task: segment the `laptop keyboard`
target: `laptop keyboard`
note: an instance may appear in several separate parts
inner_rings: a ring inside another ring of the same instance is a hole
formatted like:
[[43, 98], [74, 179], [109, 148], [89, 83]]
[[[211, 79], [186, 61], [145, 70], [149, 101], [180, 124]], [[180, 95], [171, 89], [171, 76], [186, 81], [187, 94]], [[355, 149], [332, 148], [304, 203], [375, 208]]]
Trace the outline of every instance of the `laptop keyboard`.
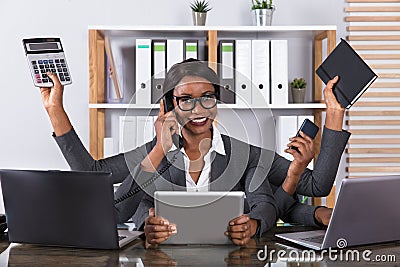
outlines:
[[118, 236], [118, 241], [120, 241], [126, 238], [128, 236]]
[[324, 235], [318, 235], [320, 236], [316, 236], [305, 238], [300, 238], [301, 240], [311, 242], [322, 244], [322, 243], [324, 239]]

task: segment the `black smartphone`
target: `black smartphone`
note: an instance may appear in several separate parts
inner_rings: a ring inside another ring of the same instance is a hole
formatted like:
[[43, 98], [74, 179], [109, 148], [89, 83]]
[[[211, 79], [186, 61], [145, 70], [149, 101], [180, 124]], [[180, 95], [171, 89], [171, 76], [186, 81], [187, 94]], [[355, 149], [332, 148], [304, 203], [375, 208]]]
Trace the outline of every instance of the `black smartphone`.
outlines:
[[[173, 134], [172, 136], [172, 140], [175, 146], [179, 149], [183, 147], [184, 146], [184, 142], [182, 137], [181, 136], [177, 134]], [[166, 96], [163, 97], [164, 109], [164, 113], [166, 113], [172, 111], [174, 108], [174, 106], [172, 102], [167, 100]]]
[[[300, 137], [300, 131], [301, 131], [312, 139], [314, 139], [319, 130], [319, 127], [308, 119], [305, 119], [299, 129], [296, 135], [296, 137]], [[296, 147], [292, 146], [290, 148], [298, 151]]]

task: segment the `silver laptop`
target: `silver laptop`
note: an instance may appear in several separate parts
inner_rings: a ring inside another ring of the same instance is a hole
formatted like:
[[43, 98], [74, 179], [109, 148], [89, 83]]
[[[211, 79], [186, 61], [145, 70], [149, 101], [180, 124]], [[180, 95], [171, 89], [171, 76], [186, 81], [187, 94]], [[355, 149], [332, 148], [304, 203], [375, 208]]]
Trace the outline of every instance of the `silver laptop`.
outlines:
[[122, 229], [118, 234], [115, 213], [113, 187], [109, 173], [56, 171], [6, 170], [0, 170], [2, 191], [8, 226], [8, 237], [10, 242], [39, 244], [43, 245], [106, 249], [116, 249], [127, 244], [138, 237], [143, 232], [134, 232]]
[[400, 221], [400, 212], [398, 208], [400, 205], [400, 199], [398, 195], [400, 187], [400, 176], [382, 176], [378, 177], [343, 179], [336, 203], [327, 230], [322, 230], [290, 233], [278, 234], [276, 236], [316, 250], [322, 250], [330, 247], [335, 248], [342, 248], [352, 246], [400, 240], [400, 233], [399, 229]]
[[154, 193], [155, 209], [156, 215], [161, 216], [173, 223], [177, 225], [177, 234], [168, 239], [164, 244], [227, 244], [231, 243], [228, 237], [224, 235], [230, 220], [242, 215], [244, 210], [244, 192], [195, 192], [173, 191], [157, 191]]

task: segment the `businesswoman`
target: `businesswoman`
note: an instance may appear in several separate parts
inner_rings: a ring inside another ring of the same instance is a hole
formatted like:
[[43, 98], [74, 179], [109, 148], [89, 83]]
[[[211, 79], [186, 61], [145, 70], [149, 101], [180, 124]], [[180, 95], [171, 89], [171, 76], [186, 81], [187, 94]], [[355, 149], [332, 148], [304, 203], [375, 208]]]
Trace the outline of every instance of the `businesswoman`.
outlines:
[[[213, 125], [217, 112], [217, 102], [219, 95], [218, 76], [202, 62], [188, 61], [173, 66], [167, 74], [164, 83], [165, 97], [161, 107], [155, 127], [157, 138], [157, 143], [146, 158], [141, 164], [141, 169], [152, 174], [160, 165], [165, 166], [168, 155], [173, 144], [171, 134], [178, 133], [178, 124], [182, 127], [181, 131], [184, 141], [184, 146], [179, 155], [185, 169], [179, 171], [172, 167], [164, 177], [170, 184], [152, 183], [153, 190], [175, 190], [174, 185], [182, 185], [187, 190], [213, 190], [213, 182], [219, 179], [222, 185], [241, 173], [235, 164], [228, 166], [227, 161], [240, 162], [234, 159], [247, 155], [248, 162], [243, 173], [233, 188], [219, 187], [219, 190], [238, 190], [245, 191], [250, 209], [247, 214], [230, 221], [225, 234], [230, 237], [234, 244], [244, 245], [257, 233], [262, 233], [275, 223], [274, 213], [265, 213], [275, 204], [279, 217], [311, 225], [328, 223], [330, 209], [301, 205], [295, 198], [296, 193], [314, 196], [321, 196], [329, 194], [344, 147], [350, 134], [341, 129], [344, 111], [333, 96], [332, 87], [338, 78], [330, 81], [325, 92], [327, 107], [327, 115], [323, 141], [322, 158], [317, 162], [314, 172], [305, 168], [314, 156], [313, 140], [303, 134], [301, 138], [293, 137], [287, 147], [295, 146], [298, 150], [290, 149], [285, 150], [294, 156], [292, 163], [278, 155], [259, 148], [248, 145], [226, 135], [221, 135]], [[166, 218], [156, 217], [152, 208], [154, 204], [151, 193], [144, 196], [133, 218], [139, 226], [144, 226], [147, 245], [156, 245], [165, 241], [179, 229]], [[248, 192], [251, 179], [256, 179], [266, 174], [269, 183], [264, 183], [254, 192]], [[169, 102], [174, 104], [173, 112], [164, 112], [164, 105]], [[217, 168], [222, 169], [233, 176], [214, 175]], [[215, 154], [214, 160], [210, 165], [208, 156]], [[272, 186], [276, 203], [270, 196]], [[241, 148], [250, 147], [247, 151]]]
[[[171, 135], [177, 131], [179, 122], [182, 126], [184, 145], [182, 153], [177, 154], [180, 162], [184, 165], [186, 159], [187, 171], [180, 171], [176, 166], [172, 166], [162, 174], [164, 179], [158, 179], [159, 184], [168, 179], [168, 174], [178, 170], [178, 183], [184, 187], [193, 188], [202, 181], [205, 189], [210, 181], [215, 181], [233, 165], [216, 164], [228, 159], [241, 163], [245, 159], [244, 172], [240, 172], [239, 180], [233, 183], [228, 179], [219, 179], [219, 189], [248, 191], [248, 186], [252, 177], [268, 177], [276, 192], [282, 192], [281, 186], [284, 181], [289, 180], [289, 184], [298, 183], [301, 187], [298, 193], [325, 194], [333, 182], [336, 171], [335, 162], [337, 157], [333, 157], [332, 163], [325, 180], [321, 182], [320, 176], [324, 176], [325, 172], [321, 171], [319, 177], [309, 170], [300, 178], [292, 179], [292, 173], [301, 173], [312, 157], [309, 153], [299, 153], [291, 164], [276, 155], [264, 152], [260, 149], [219, 134], [212, 126], [212, 122], [216, 115], [217, 107], [209, 104], [217, 100], [219, 93], [218, 79], [214, 72], [201, 62], [187, 62], [174, 65], [168, 73], [164, 87], [173, 89], [166, 94], [175, 106], [174, 112], [164, 112], [162, 103], [155, 127], [157, 137], [151, 142], [132, 151], [102, 160], [94, 160], [85, 149], [74, 130], [62, 105], [63, 88], [55, 75], [49, 74], [55, 85], [51, 88], [41, 88], [42, 98], [54, 129], [55, 139], [72, 169], [77, 170], [109, 171], [113, 173], [114, 182], [124, 181], [116, 193], [116, 197], [125, 199], [115, 206], [118, 221], [123, 222], [130, 218], [136, 210], [144, 194], [144, 197], [135, 215], [137, 225], [142, 227], [146, 218], [146, 238], [148, 244], [159, 244], [174, 231], [173, 227], [166, 232], [161, 231], [155, 224], [168, 221], [153, 216], [149, 208], [153, 206], [152, 198], [139, 189], [131, 197], [125, 198], [128, 192], [152, 178], [156, 169], [160, 170], [167, 162], [166, 158], [172, 145]], [[269, 229], [275, 222], [277, 215], [291, 219], [303, 217], [304, 206], [299, 206], [290, 192], [284, 196], [295, 204], [286, 205], [280, 203], [283, 207], [277, 207], [269, 183], [264, 183], [257, 190], [247, 196], [251, 209], [245, 215], [231, 221], [227, 233], [235, 244], [244, 244], [256, 233], [262, 233]], [[322, 140], [335, 141], [336, 154], [341, 154], [348, 137], [340, 131], [325, 129], [324, 134], [330, 137]], [[209, 171], [205, 170], [208, 151], [221, 161], [212, 161]], [[313, 150], [307, 144], [302, 149], [301, 140], [293, 145], [299, 147], [300, 152]], [[325, 97], [336, 102], [330, 88]], [[327, 108], [327, 125], [333, 112]], [[148, 191], [156, 190], [155, 184], [149, 184]], [[309, 213], [313, 223], [317, 213]], [[273, 158], [271, 172], [267, 162]], [[194, 76], [198, 83], [188, 83]], [[298, 216], [288, 216], [287, 212]]]

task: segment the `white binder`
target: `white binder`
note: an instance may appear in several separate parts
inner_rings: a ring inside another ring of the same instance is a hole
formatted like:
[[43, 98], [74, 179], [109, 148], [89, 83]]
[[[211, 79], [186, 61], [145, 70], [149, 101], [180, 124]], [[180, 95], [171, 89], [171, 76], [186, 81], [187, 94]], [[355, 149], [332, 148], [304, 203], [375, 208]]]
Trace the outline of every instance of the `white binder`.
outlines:
[[151, 39], [136, 39], [136, 69], [135, 67], [136, 74], [136, 104], [142, 104], [147, 105], [145, 104], [151, 105]]
[[136, 138], [137, 132], [136, 134], [137, 128], [137, 121], [136, 116], [120, 116], [119, 119], [119, 153], [123, 153], [133, 149], [137, 147]]
[[182, 39], [178, 39], [176, 40], [167, 40], [167, 71], [176, 63], [183, 61], [184, 53], [184, 48], [183, 41]]
[[235, 78], [236, 100], [236, 105], [241, 106], [249, 107], [252, 102], [252, 84], [251, 80], [252, 76], [252, 45], [251, 40], [236, 40], [235, 42], [236, 51], [235, 49], [236, 57], [236, 73]]
[[104, 150], [104, 158], [106, 158], [115, 155], [114, 150], [114, 145], [113, 138], [111, 137], [107, 137], [109, 138], [104, 138], [104, 142], [103, 146]]
[[185, 40], [184, 43], [184, 59], [190, 59], [188, 58], [198, 59], [198, 41], [196, 40]]
[[270, 76], [269, 61], [269, 54], [270, 40], [252, 40], [252, 80], [253, 84], [252, 89], [252, 106], [265, 106], [270, 104], [270, 84], [269, 80]]
[[277, 116], [276, 119], [276, 141], [277, 143], [276, 152], [283, 157], [287, 159], [292, 161], [294, 157], [290, 154], [283, 151], [287, 148], [287, 144], [291, 141], [289, 141], [289, 138], [294, 137], [297, 133], [298, 128], [297, 125], [297, 116]]
[[152, 140], [154, 136], [154, 117], [152, 116], [137, 116], [137, 125], [136, 138], [136, 142], [137, 146], [140, 146]]
[[289, 103], [288, 98], [288, 44], [287, 40], [271, 40], [271, 76], [271, 101], [272, 105], [286, 105]]

